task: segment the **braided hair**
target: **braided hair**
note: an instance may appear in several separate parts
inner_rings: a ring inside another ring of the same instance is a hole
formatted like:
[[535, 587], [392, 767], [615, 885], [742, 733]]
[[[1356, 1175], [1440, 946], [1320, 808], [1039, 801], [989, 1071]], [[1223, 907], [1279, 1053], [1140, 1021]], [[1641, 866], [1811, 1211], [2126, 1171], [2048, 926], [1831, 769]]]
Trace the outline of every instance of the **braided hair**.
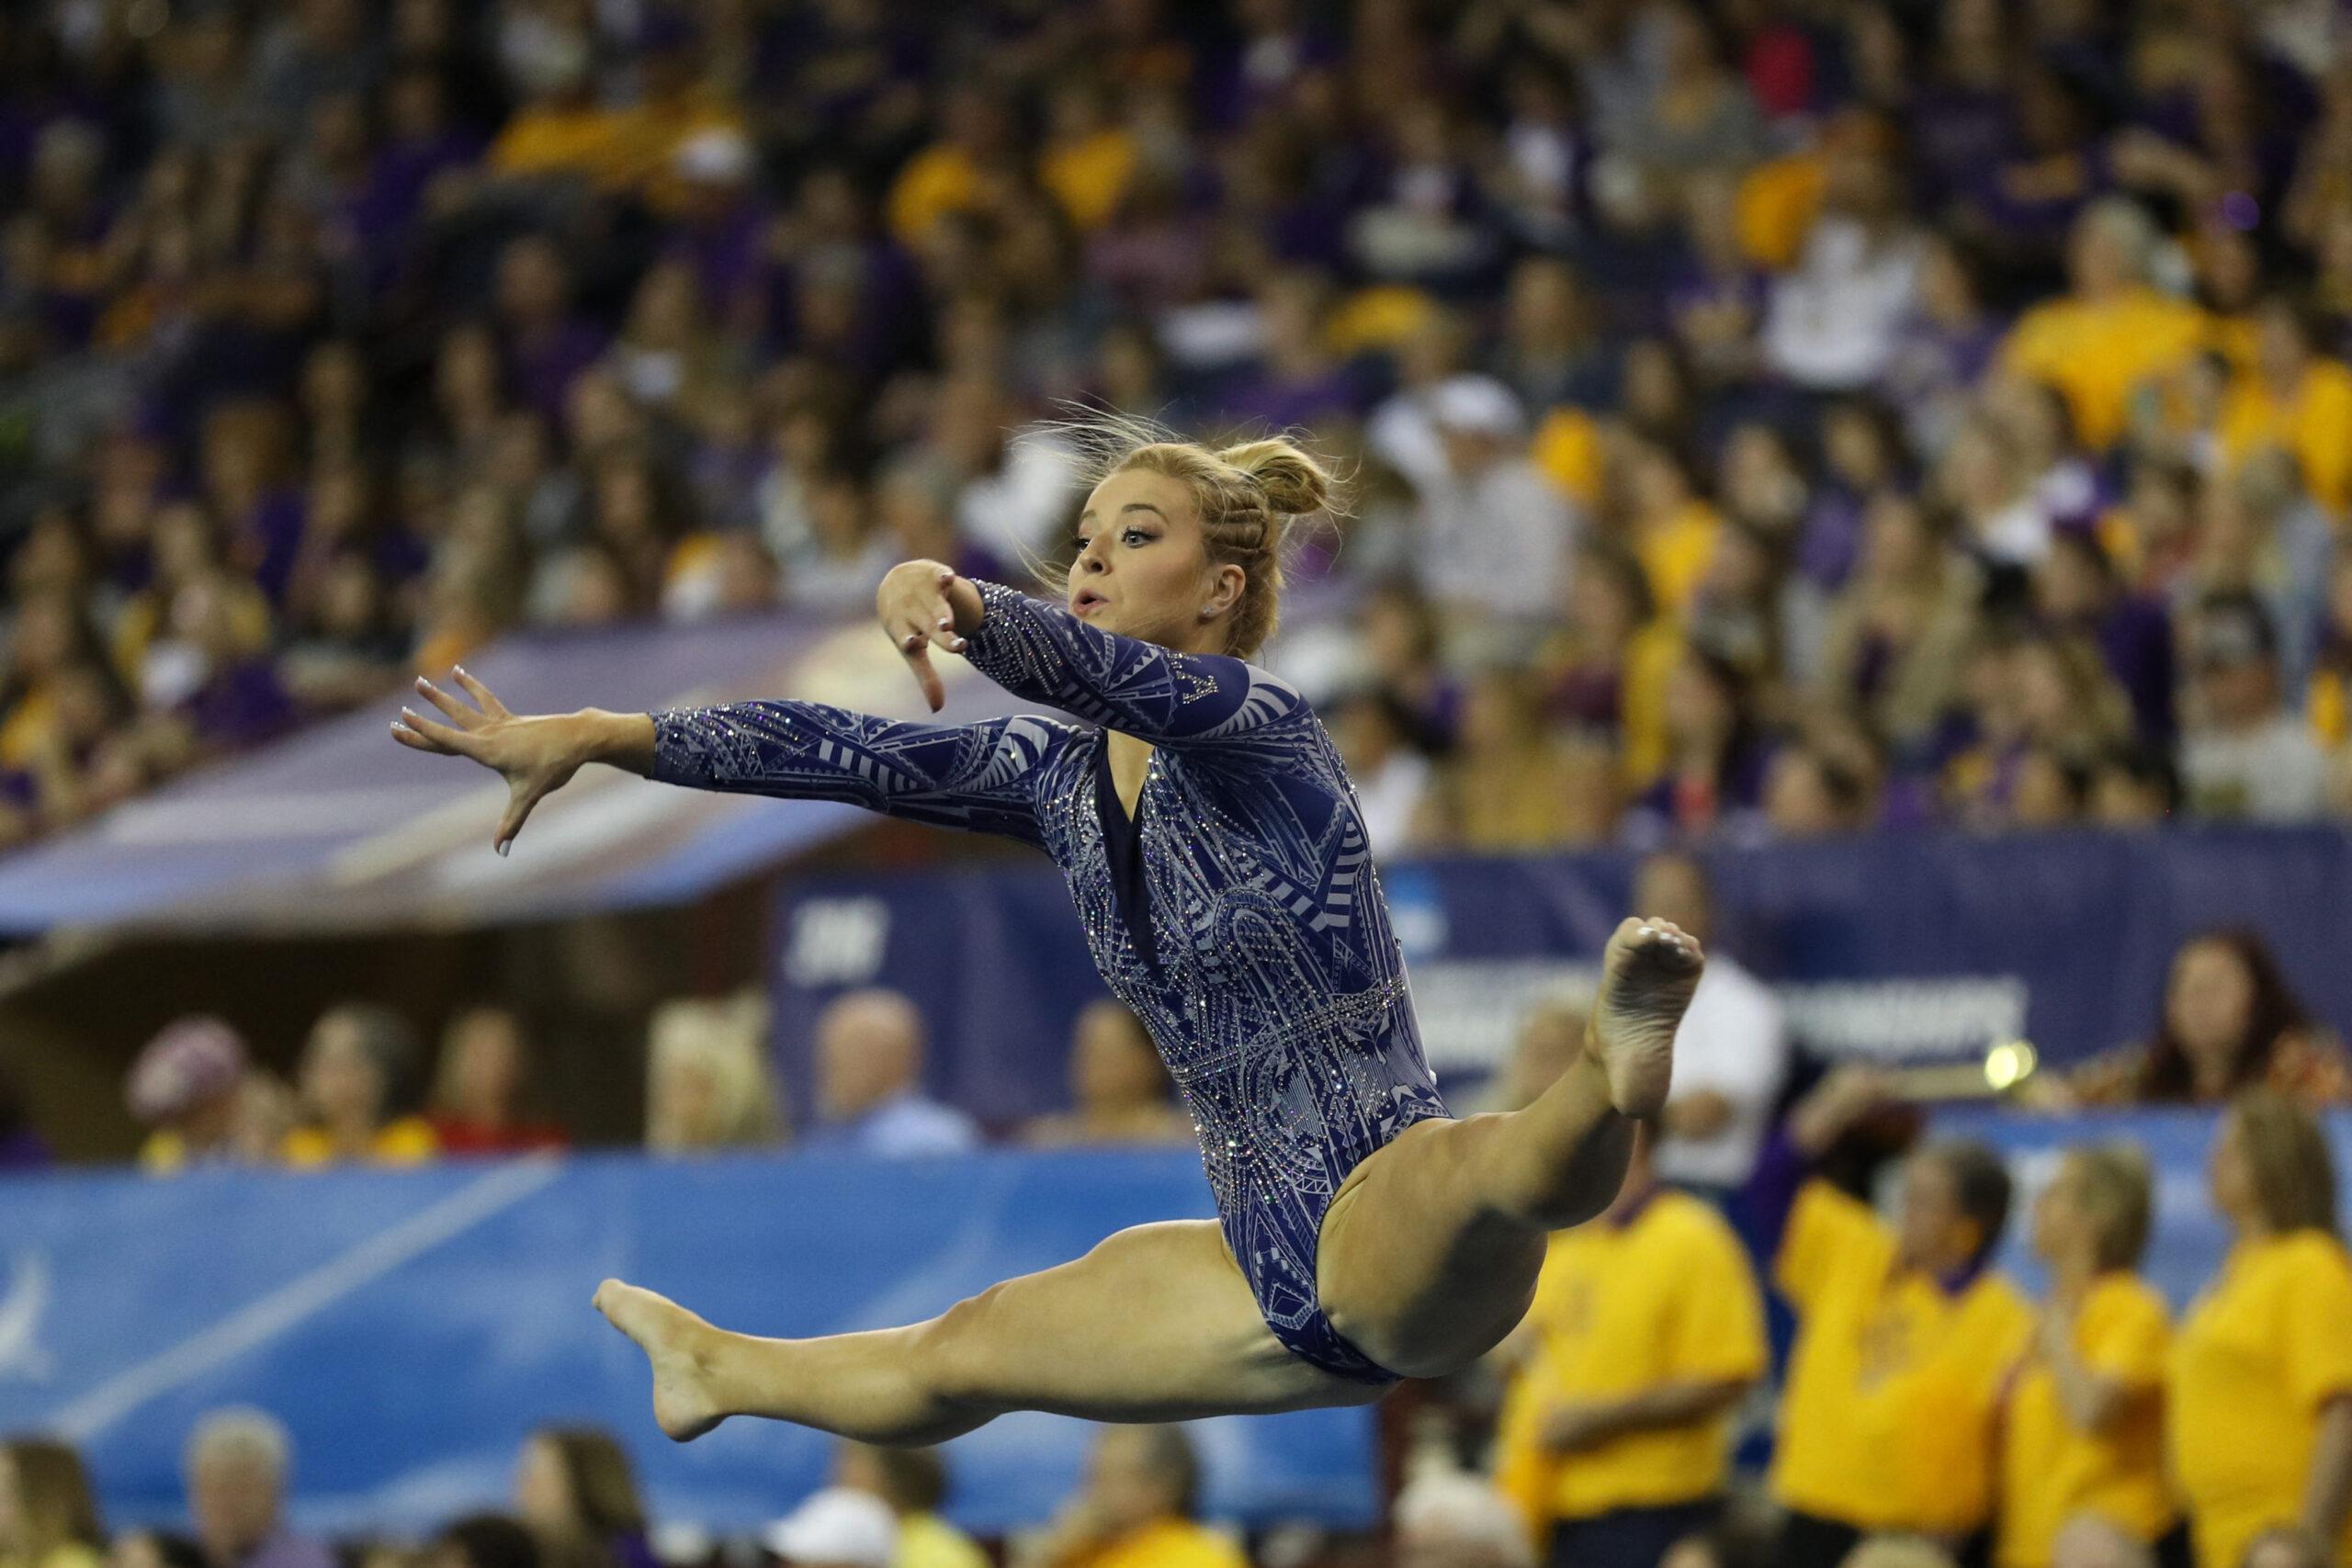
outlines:
[[1183, 482], [1193, 497], [1208, 562], [1213, 566], [1235, 565], [1245, 573], [1245, 587], [1227, 620], [1226, 652], [1246, 660], [1261, 650], [1277, 630], [1286, 543], [1292, 518], [1334, 510], [1337, 481], [1327, 464], [1287, 437], [1276, 436], [1216, 448], [1184, 440], [1145, 420], [1109, 415], [1062, 429], [1089, 456], [1090, 484], [1135, 468]]

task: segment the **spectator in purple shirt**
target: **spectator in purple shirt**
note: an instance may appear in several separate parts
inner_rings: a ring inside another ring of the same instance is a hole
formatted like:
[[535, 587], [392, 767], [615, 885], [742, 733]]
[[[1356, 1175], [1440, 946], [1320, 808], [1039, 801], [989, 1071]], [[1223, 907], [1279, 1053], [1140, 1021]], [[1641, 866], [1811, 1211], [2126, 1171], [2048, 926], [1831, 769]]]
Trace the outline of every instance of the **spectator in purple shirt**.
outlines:
[[553, 425], [560, 421], [571, 382], [605, 352], [604, 334], [571, 312], [571, 275], [553, 240], [532, 233], [511, 242], [499, 258], [496, 293], [500, 339], [509, 378], [534, 410]]
[[2050, 552], [2033, 570], [2031, 588], [2037, 612], [2052, 631], [2086, 633], [2096, 642], [2109, 672], [2130, 698], [2137, 736], [2143, 741], [2167, 746], [2175, 734], [2174, 694], [2176, 685], [2174, 636], [2164, 604], [2152, 598], [2127, 593], [2097, 536], [2067, 527], [2054, 533]]
[[284, 1497], [292, 1461], [291, 1441], [283, 1425], [264, 1411], [250, 1407], [231, 1407], [211, 1412], [200, 1420], [189, 1439], [185, 1455], [187, 1489], [194, 1529], [209, 1568], [334, 1568], [334, 1557], [322, 1542], [295, 1531], [283, 1517]]

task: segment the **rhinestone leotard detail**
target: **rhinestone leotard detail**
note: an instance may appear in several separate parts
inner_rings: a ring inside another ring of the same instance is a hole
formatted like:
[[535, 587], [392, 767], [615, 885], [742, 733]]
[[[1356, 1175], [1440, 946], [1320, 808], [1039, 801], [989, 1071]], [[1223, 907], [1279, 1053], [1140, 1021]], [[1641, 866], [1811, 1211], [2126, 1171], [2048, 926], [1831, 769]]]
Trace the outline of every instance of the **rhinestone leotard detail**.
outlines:
[[[1374, 1383], [1393, 1379], [1333, 1328], [1317, 1299], [1316, 1261], [1322, 1216], [1351, 1169], [1414, 1122], [1447, 1114], [1422, 1054], [1404, 975], [1354, 795], [1336, 750], [1305, 700], [1283, 682], [1237, 659], [1188, 655], [1102, 631], [1059, 608], [984, 582], [985, 622], [968, 641], [971, 662], [1013, 694], [1074, 714], [1084, 725], [1023, 716], [957, 727], [895, 722], [804, 702], [753, 702], [656, 715], [656, 779], [704, 788], [845, 801], [915, 820], [1002, 834], [1042, 848], [1062, 869], [1104, 982], [1145, 1022], [1193, 1117], [1225, 1235], [1272, 1331], [1293, 1352], [1335, 1374]], [[1116, 905], [1093, 782], [1098, 752], [1114, 728], [1155, 745], [1138, 814], [1157, 973], [1138, 955]]]

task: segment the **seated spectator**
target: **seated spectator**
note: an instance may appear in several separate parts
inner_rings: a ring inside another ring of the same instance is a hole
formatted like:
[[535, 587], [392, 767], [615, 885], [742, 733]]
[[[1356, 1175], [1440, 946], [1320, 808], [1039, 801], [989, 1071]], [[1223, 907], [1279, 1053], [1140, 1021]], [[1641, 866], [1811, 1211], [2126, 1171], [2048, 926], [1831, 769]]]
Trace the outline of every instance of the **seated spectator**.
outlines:
[[2312, 495], [2339, 517], [2352, 502], [2352, 445], [2343, 440], [2343, 431], [2352, 427], [2352, 368], [2320, 351], [2317, 321], [2292, 298], [2273, 294], [2255, 312], [2255, 350], [2251, 363], [2238, 372], [2226, 395], [2218, 433], [2223, 456], [2234, 467], [2260, 450], [2282, 451], [2292, 456]]
[[1687, 609], [1713, 555], [1724, 520], [1720, 512], [1702, 491], [1690, 457], [1668, 442], [1636, 436], [1623, 446], [1620, 460], [1630, 516], [1630, 541], [1645, 574], [1654, 602], [1664, 613], [1679, 615]]
[[1857, 110], [1832, 122], [1822, 138], [1824, 180], [1821, 209], [1805, 238], [1795, 266], [1774, 278], [1761, 333], [1767, 362], [1776, 373], [1796, 385], [1816, 392], [1849, 391], [1876, 383], [1890, 366], [1916, 298], [1922, 254], [1919, 234], [1905, 208], [1892, 127], [1872, 114]]
[[1433, 782], [1430, 760], [1413, 744], [1414, 717], [1392, 694], [1373, 687], [1349, 694], [1325, 711], [1326, 724], [1346, 764], [1361, 809], [1366, 836], [1377, 857], [1394, 856], [1411, 848]]
[[401, 1109], [419, 1065], [416, 1036], [406, 1021], [390, 1009], [368, 1003], [346, 1003], [329, 1010], [315, 1022], [304, 1051], [300, 1076], [305, 1123], [287, 1135], [279, 1156], [292, 1168], [310, 1168], [347, 1162], [398, 1166], [428, 1162], [438, 1149], [429, 1122]]
[[1173, 1085], [1147, 1031], [1130, 1010], [1105, 997], [1081, 1009], [1074, 1026], [1068, 1070], [1074, 1109], [1038, 1119], [1024, 1131], [1023, 1142], [1039, 1147], [1192, 1143], [1195, 1134], [1190, 1116], [1175, 1101]]
[[794, 1511], [762, 1532], [762, 1542], [774, 1556], [792, 1568], [891, 1568], [896, 1557], [898, 1528], [888, 1503], [868, 1492], [838, 1485], [824, 1488], [806, 1498]]
[[2189, 808], [2200, 817], [2274, 822], [2304, 821], [2321, 814], [2326, 797], [2326, 761], [2310, 728], [2284, 706], [2277, 630], [2270, 615], [2251, 593], [2223, 593], [2209, 597], [2198, 607], [2188, 635], [2191, 683], [2185, 706], [2181, 770]]
[[454, 1017], [445, 1032], [432, 1100], [431, 1124], [441, 1153], [454, 1156], [514, 1154], [562, 1146], [566, 1141], [561, 1129], [527, 1115], [531, 1091], [531, 1053], [519, 1019], [511, 1009], [490, 1005], [470, 1008]]
[[1760, 803], [1769, 756], [1759, 729], [1749, 684], [1735, 665], [1711, 650], [1687, 647], [1667, 683], [1665, 714], [1668, 751], [1666, 771], [1633, 804], [1628, 828], [1638, 841], [1702, 838], [1716, 831], [1743, 826]]
[[2000, 350], [2004, 369], [2051, 382], [2066, 394], [2081, 438], [2092, 450], [2106, 450], [2124, 429], [2128, 400], [2143, 381], [2179, 364], [2203, 345], [2207, 328], [2196, 306], [2160, 293], [2150, 282], [2159, 235], [2143, 209], [2124, 197], [2107, 197], [2088, 207], [2075, 222], [2067, 245], [2070, 294], [2030, 310]]
[[2268, 944], [2251, 929], [2233, 928], [2210, 931], [2186, 941], [2174, 956], [2159, 1004], [2159, 1026], [2151, 1041], [2099, 1055], [2070, 1075], [2064, 1085], [2066, 1104], [2197, 1103], [2218, 1106], [2250, 1087], [2267, 1087], [2313, 1105], [2352, 1100], [2352, 1068], [2340, 1046], [2322, 1035], [2292, 990]]
[[2133, 1145], [2119, 1143], [2072, 1149], [2035, 1205], [2031, 1242], [2036, 1256], [2050, 1270], [2049, 1296], [2031, 1344], [2007, 1394], [2001, 1429], [2000, 1496], [1994, 1557], [1997, 1568], [2056, 1568], [2059, 1538], [2069, 1520], [2087, 1515], [2108, 1520], [2150, 1550], [2175, 1522], [2162, 1466], [2162, 1385], [2170, 1331], [2165, 1299], [2135, 1272], [2147, 1240], [2154, 1203], [2148, 1159]]
[[895, 1545], [885, 1568], [989, 1568], [990, 1559], [980, 1544], [939, 1515], [950, 1484], [946, 1464], [936, 1448], [891, 1449], [845, 1441], [837, 1453], [834, 1476], [840, 1486], [873, 1495], [887, 1503], [895, 1520]]
[[2174, 732], [2175, 669], [2172, 628], [2163, 604], [2153, 598], [2125, 593], [2103, 545], [2091, 531], [2067, 529], [2054, 535], [2050, 550], [2033, 571], [2031, 587], [2035, 611], [2047, 629], [2061, 635], [2093, 639], [2111, 678], [2129, 697], [2136, 735], [2160, 744], [2168, 743]]
[[283, 1506], [292, 1463], [291, 1443], [283, 1426], [269, 1415], [248, 1406], [212, 1411], [198, 1422], [187, 1446], [186, 1469], [189, 1512], [208, 1568], [334, 1568], [334, 1559], [325, 1545], [293, 1529], [284, 1517]]
[[1857, 715], [1900, 761], [1922, 757], [1959, 694], [1958, 669], [1975, 626], [1980, 585], [1973, 567], [1952, 547], [1938, 515], [1897, 493], [1883, 492], [1865, 507], [1862, 548], [1858, 572], [1832, 602], [1822, 637], [1817, 692], [1833, 711]]
[[1620, 545], [1596, 538], [1580, 548], [1566, 602], [1566, 626], [1543, 654], [1548, 715], [1572, 729], [1612, 739], [1621, 751], [1624, 779], [1636, 788], [1653, 780], [1665, 762], [1664, 692], [1683, 644], [1672, 620], [1659, 615], [1640, 561]]
[[503, 1515], [485, 1513], [463, 1517], [442, 1528], [425, 1551], [423, 1568], [541, 1568], [541, 1555], [536, 1540], [527, 1527]]
[[1763, 814], [1772, 838], [1786, 840], [1804, 840], [1861, 831], [1871, 826], [1878, 817], [1874, 778], [1856, 767], [1847, 749], [1809, 742], [1783, 746], [1774, 753], [1764, 784]]
[[831, 1003], [818, 1021], [816, 1035], [820, 1124], [809, 1139], [812, 1146], [839, 1148], [888, 1158], [915, 1157], [962, 1153], [979, 1145], [978, 1126], [961, 1111], [926, 1097], [922, 1088], [925, 1048], [925, 1021], [910, 1000], [896, 992], [877, 988], [853, 992]]
[[1488, 377], [1458, 377], [1431, 389], [1424, 402], [1437, 438], [1434, 462], [1419, 461], [1410, 452], [1382, 454], [1406, 474], [1417, 495], [1415, 576], [1445, 621], [1448, 638], [1468, 656], [1501, 650], [1513, 632], [1532, 633], [1556, 613], [1566, 588], [1577, 519], [1569, 501], [1531, 461], [1524, 412], [1510, 389]]
[[1500, 1489], [1479, 1477], [1455, 1471], [1439, 1471], [1418, 1475], [1396, 1495], [1392, 1512], [1396, 1560], [1400, 1568], [1534, 1568], [1536, 1554], [1529, 1544], [1524, 1524]]
[[676, 1154], [772, 1146], [782, 1141], [782, 1106], [770, 1062], [766, 999], [753, 989], [729, 1000], [675, 999], [656, 1009], [649, 1028], [646, 1146], [655, 1153]]
[[532, 1533], [546, 1568], [659, 1568], [648, 1537], [648, 1518], [626, 1450], [610, 1433], [594, 1427], [548, 1427], [534, 1432], [523, 1444], [514, 1471], [513, 1500], [515, 1515]]
[[1248, 1568], [1249, 1559], [1231, 1540], [1196, 1522], [1200, 1485], [1199, 1462], [1193, 1443], [1181, 1426], [1105, 1427], [1095, 1438], [1082, 1487], [1045, 1530], [1012, 1559], [1019, 1568]]
[[[1467, 694], [1457, 745], [1441, 771], [1438, 789], [1428, 803], [1434, 824], [1415, 835], [1421, 841], [1487, 852], [1531, 852], [1600, 842], [1613, 819], [1617, 807], [1614, 757], [1589, 743], [1580, 748], [1545, 728], [1534, 681], [1524, 670], [1497, 667], [1480, 672]], [[1600, 752], [1598, 771], [1591, 764], [1594, 751]]]
[[0, 1562], [14, 1568], [103, 1568], [106, 1540], [87, 1475], [77, 1451], [62, 1442], [27, 1438], [0, 1442]]
[[2168, 755], [2154, 747], [2135, 743], [2109, 749], [2091, 767], [2090, 818], [2102, 827], [2139, 829], [2160, 825], [2174, 816], [2180, 805], [2180, 781]]
[[1635, 874], [1632, 906], [1679, 926], [1702, 944], [1708, 961], [1676, 1035], [1674, 1087], [1657, 1131], [1661, 1134], [1652, 1157], [1660, 1179], [1702, 1195], [1725, 1199], [1752, 1174], [1787, 1067], [1789, 1041], [1778, 998], [1724, 948], [1714, 918], [1715, 894], [1704, 865], [1688, 854], [1668, 852], [1645, 858]]
[[1988, 1265], [2007, 1218], [2011, 1181], [1998, 1157], [1978, 1144], [1958, 1141], [1928, 1145], [1905, 1158], [1900, 1212], [1894, 1224], [1813, 1170], [1849, 1133], [1887, 1102], [1882, 1080], [1863, 1068], [1836, 1070], [1791, 1112], [1784, 1134], [1769, 1149], [1750, 1191], [1775, 1280], [1797, 1316], [1770, 1487], [1786, 1513], [1781, 1560], [1791, 1568], [1835, 1568], [1865, 1535], [1887, 1530], [1957, 1538], [1987, 1523], [1994, 1501], [1993, 1436], [2000, 1392], [2031, 1334], [2032, 1312], [2015, 1285]]
[[1657, 1184], [1643, 1132], [1622, 1192], [1596, 1221], [1554, 1235], [1526, 1325], [1535, 1348], [1508, 1395], [1499, 1438], [1498, 1484], [1521, 1509], [1555, 1565], [1608, 1562], [1614, 1568], [1656, 1568], [1674, 1541], [1709, 1524], [1727, 1477], [1734, 1410], [1767, 1365], [1762, 1305], [1747, 1258], [1728, 1224], [1711, 1206]]
[[2222, 1120], [2207, 1168], [2212, 1200], [2232, 1231], [2233, 1247], [2180, 1325], [2166, 1382], [2169, 1460], [2199, 1564], [2251, 1564], [2264, 1532], [2282, 1529], [2300, 1538], [2311, 1562], [2352, 1559], [2352, 1264], [2339, 1233], [2336, 1179], [2326, 1135], [2309, 1111], [2273, 1090], [2254, 1089], [2239, 1098]]
[[139, 1152], [140, 1168], [151, 1174], [171, 1174], [194, 1166], [240, 1159], [237, 1133], [247, 1067], [246, 1047], [241, 1036], [223, 1021], [208, 1015], [190, 1015], [175, 1021], [151, 1040], [135, 1061], [128, 1081], [127, 1100], [133, 1118], [151, 1129]]

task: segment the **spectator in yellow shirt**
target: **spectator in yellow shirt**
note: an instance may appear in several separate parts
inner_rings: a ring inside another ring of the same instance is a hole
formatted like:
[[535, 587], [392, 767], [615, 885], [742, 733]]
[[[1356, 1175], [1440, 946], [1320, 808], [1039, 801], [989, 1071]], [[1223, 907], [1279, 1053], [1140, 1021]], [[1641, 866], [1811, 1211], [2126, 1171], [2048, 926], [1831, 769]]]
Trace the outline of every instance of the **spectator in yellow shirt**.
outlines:
[[2105, 450], [2123, 433], [2132, 398], [2143, 380], [2181, 365], [2207, 343], [2208, 322], [2195, 305], [2160, 293], [2149, 281], [2158, 234], [2143, 210], [2125, 197], [2110, 197], [2093, 204], [2075, 223], [2067, 252], [2071, 293], [2026, 312], [2002, 348], [2001, 369], [2050, 382], [2064, 391], [2084, 444], [2092, 450]]
[[1012, 129], [1005, 107], [982, 88], [967, 86], [954, 90], [942, 108], [943, 138], [914, 154], [901, 168], [887, 197], [887, 215], [893, 234], [904, 245], [920, 248], [940, 218], [990, 207], [1021, 183], [1012, 159]]
[[2222, 450], [2233, 469], [2262, 450], [2282, 450], [2294, 457], [2311, 495], [2339, 515], [2352, 501], [2352, 367], [2317, 352], [2316, 324], [2290, 297], [2273, 296], [2256, 311], [2254, 362], [2235, 376], [2222, 403], [2218, 434]]
[[1095, 1441], [1082, 1489], [1018, 1559], [1024, 1568], [1250, 1568], [1247, 1556], [1228, 1539], [1194, 1519], [1200, 1479], [1197, 1457], [1182, 1427], [1171, 1426], [1106, 1427]]
[[2241, 1568], [2259, 1537], [2282, 1529], [2301, 1539], [2312, 1562], [2352, 1563], [2352, 1264], [2337, 1229], [2336, 1180], [2324, 1135], [2313, 1115], [2275, 1090], [2256, 1089], [2242, 1096], [2222, 1120], [2208, 1167], [2212, 1199], [2233, 1232], [2233, 1247], [2178, 1330], [2169, 1366], [2167, 1435], [2172, 1471], [2188, 1514], [2198, 1568]]
[[0, 1444], [0, 1568], [103, 1568], [105, 1538], [86, 1473], [76, 1451], [62, 1443], [33, 1438], [20, 1438]]
[[397, 1166], [427, 1162], [438, 1152], [431, 1125], [417, 1114], [395, 1114], [414, 1077], [420, 1055], [414, 1032], [397, 1013], [375, 1004], [347, 1003], [331, 1009], [317, 1020], [307, 1042], [300, 1073], [300, 1089], [307, 1122], [286, 1134], [280, 1156], [288, 1167], [309, 1168], [346, 1162]]
[[838, 1484], [881, 1497], [896, 1517], [895, 1546], [888, 1568], [990, 1568], [988, 1554], [972, 1538], [942, 1517], [938, 1511], [949, 1486], [945, 1464], [935, 1448], [891, 1449], [852, 1442], [842, 1444], [835, 1465]]
[[1699, 491], [1689, 458], [1663, 442], [1634, 438], [1625, 447], [1625, 480], [1634, 511], [1632, 538], [1656, 603], [1664, 614], [1679, 616], [1688, 607], [1711, 560], [1723, 525], [1721, 514]]
[[1512, 1385], [1502, 1422], [1497, 1482], [1521, 1511], [1554, 1564], [1608, 1563], [1612, 1568], [1656, 1568], [1674, 1542], [1710, 1525], [1726, 1475], [1736, 1406], [1768, 1364], [1758, 1283], [1736, 1237], [1712, 1205], [1657, 1182], [1645, 1131], [1618, 1199], [1594, 1222], [1554, 1235], [1523, 1333], [1532, 1342], [1531, 1359]]
[[1096, 230], [1109, 221], [1124, 197], [1137, 163], [1138, 152], [1134, 136], [1110, 118], [1105, 93], [1098, 83], [1080, 77], [1056, 89], [1049, 105], [1050, 130], [1037, 164], [1038, 182], [1056, 198], [1071, 225], [1082, 231]]
[[1799, 1327], [1788, 1368], [1770, 1490], [1784, 1510], [1782, 1568], [1834, 1568], [1866, 1533], [1909, 1532], [1955, 1541], [1986, 1524], [1992, 1508], [1994, 1430], [2000, 1389], [2032, 1333], [2032, 1312], [2017, 1287], [1987, 1265], [2007, 1220], [2012, 1183], [1997, 1156], [1964, 1140], [1929, 1144], [1905, 1159], [1899, 1217], [1890, 1225], [1868, 1205], [1812, 1172], [1812, 1165], [1888, 1100], [1883, 1078], [1864, 1068], [1835, 1072], [1792, 1112], [1786, 1134], [1767, 1151], [1750, 1192], [1769, 1233], [1775, 1230], [1774, 1279], [1795, 1312]]
[[2103, 1519], [2151, 1547], [2174, 1522], [2162, 1472], [2162, 1383], [2170, 1327], [2163, 1298], [2134, 1272], [2147, 1238], [2152, 1211], [2151, 1178], [2145, 1157], [2132, 1145], [2111, 1144], [2072, 1150], [2035, 1207], [2032, 1243], [2051, 1274], [2050, 1300], [2007, 1394], [2003, 1421], [1996, 1568], [2052, 1568], [2057, 1537], [2069, 1520], [2085, 1514]]

